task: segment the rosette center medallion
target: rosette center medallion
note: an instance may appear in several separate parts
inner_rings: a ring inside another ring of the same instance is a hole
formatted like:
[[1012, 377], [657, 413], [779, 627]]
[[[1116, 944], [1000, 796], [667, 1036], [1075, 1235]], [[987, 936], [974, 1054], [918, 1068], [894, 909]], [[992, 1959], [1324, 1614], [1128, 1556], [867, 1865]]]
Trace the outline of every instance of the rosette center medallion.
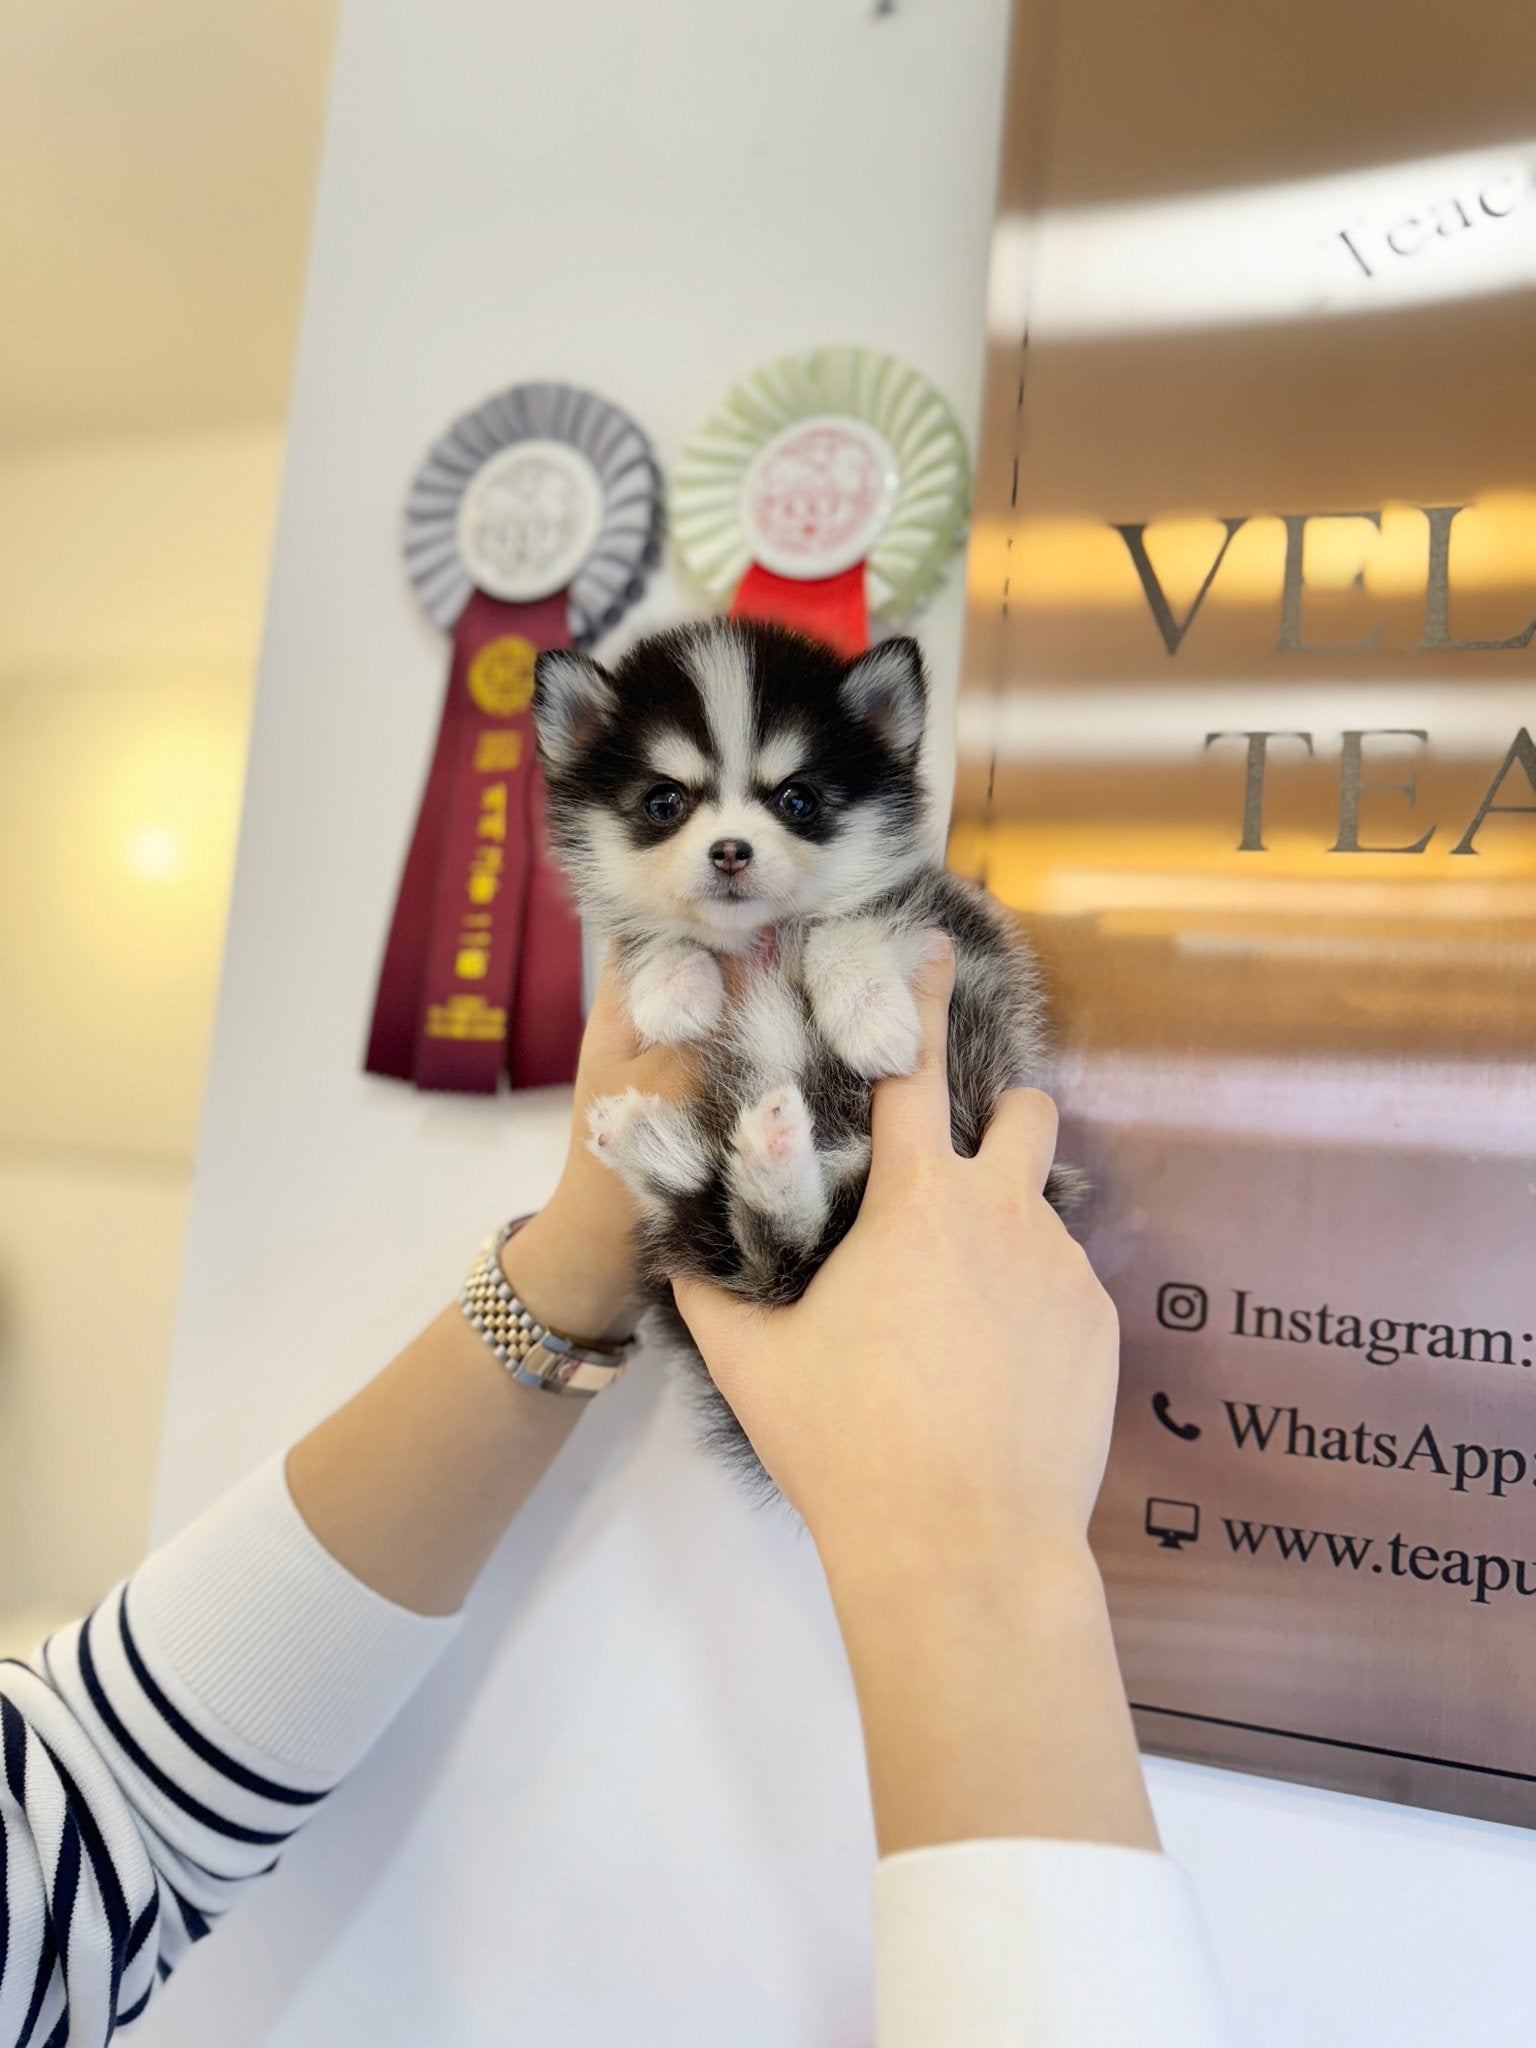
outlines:
[[774, 436], [752, 460], [743, 487], [743, 514], [755, 560], [776, 574], [803, 579], [833, 576], [864, 560], [893, 512], [901, 485], [895, 454], [882, 435], [864, 422], [845, 416], [821, 416], [791, 425]]

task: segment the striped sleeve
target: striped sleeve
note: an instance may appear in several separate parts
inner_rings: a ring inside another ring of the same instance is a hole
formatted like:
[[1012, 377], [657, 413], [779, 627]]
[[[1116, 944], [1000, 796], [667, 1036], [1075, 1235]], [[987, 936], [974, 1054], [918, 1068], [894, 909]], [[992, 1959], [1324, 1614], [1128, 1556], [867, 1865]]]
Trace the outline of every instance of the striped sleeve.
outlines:
[[425, 1618], [393, 1605], [350, 1575], [313, 1537], [293, 1504], [278, 1459], [255, 1474], [150, 1559], [84, 1620], [59, 1631], [26, 1663], [0, 1659], [0, 2048], [98, 2048], [134, 2023], [190, 1945], [211, 1931], [247, 1886], [274, 1868], [286, 1844], [394, 1716], [456, 1629], [456, 1618]]

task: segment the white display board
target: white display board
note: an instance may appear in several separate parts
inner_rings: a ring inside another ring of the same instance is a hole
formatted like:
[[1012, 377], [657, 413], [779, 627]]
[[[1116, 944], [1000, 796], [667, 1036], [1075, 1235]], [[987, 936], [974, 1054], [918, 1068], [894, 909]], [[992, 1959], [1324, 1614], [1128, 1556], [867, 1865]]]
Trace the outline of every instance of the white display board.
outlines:
[[[668, 467], [688, 432], [734, 377], [787, 349], [857, 341], [912, 362], [975, 421], [1006, 24], [1005, 0], [568, 1], [561, 7], [372, 0], [348, 8], [341, 36], [296, 386], [241, 847], [170, 1394], [157, 1526], [164, 1534], [359, 1385], [444, 1300], [488, 1224], [542, 1198], [564, 1147], [565, 1098], [433, 1099], [359, 1071], [375, 971], [440, 703], [445, 648], [417, 614], [397, 558], [398, 504], [422, 450], [455, 414], [505, 383], [544, 376], [590, 385], [636, 415]], [[592, 2048], [854, 2048], [869, 2041], [868, 1816], [854, 1707], [814, 1554], [786, 1517], [752, 1509], [696, 1450], [676, 1396], [642, 1366], [589, 1415], [484, 1578], [459, 1645], [396, 1730], [283, 1859], [282, 1871], [187, 1961], [142, 2031], [151, 2044], [474, 2048], [509, 2041]], [[1196, 1874], [1250, 2042], [1389, 2045], [1518, 2039], [1536, 1994], [1536, 1962], [1512, 1985], [1508, 1960], [1536, 1902], [1527, 1841], [1470, 1823], [1162, 1764], [1150, 1773], [1169, 1842]], [[961, 616], [959, 570], [923, 623], [947, 719]], [[625, 629], [632, 634], [696, 607], [667, 569]]]

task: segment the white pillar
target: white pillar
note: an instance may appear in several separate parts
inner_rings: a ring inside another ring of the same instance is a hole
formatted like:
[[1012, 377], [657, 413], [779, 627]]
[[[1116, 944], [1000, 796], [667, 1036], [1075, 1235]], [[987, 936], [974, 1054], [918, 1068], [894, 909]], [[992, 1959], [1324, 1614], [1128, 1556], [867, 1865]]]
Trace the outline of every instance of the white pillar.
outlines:
[[[418, 457], [455, 414], [508, 382], [547, 376], [593, 386], [638, 417], [668, 468], [689, 431], [735, 377], [787, 350], [850, 341], [889, 351], [927, 374], [975, 427], [1007, 8], [997, 0], [696, 0], [365, 2], [348, 8], [340, 41], [301, 342], [240, 855], [172, 1376], [158, 1522], [165, 1532], [356, 1387], [450, 1294], [484, 1230], [547, 1191], [563, 1148], [564, 1095], [491, 1101], [423, 1097], [359, 1071], [376, 970], [442, 691], [446, 648], [418, 615], [397, 558], [399, 504]], [[750, 1509], [698, 1450], [676, 1397], [643, 1369], [597, 1406], [491, 1569], [460, 1652], [339, 1802], [187, 1970], [145, 2024], [152, 2042], [451, 2048], [517, 2039], [564, 2048], [786, 2048], [867, 2038], [868, 1802], [843, 1658], [809, 1544], [780, 1516]], [[958, 658], [960, 562], [922, 625], [947, 700]], [[625, 630], [636, 633], [697, 606], [667, 565]]]

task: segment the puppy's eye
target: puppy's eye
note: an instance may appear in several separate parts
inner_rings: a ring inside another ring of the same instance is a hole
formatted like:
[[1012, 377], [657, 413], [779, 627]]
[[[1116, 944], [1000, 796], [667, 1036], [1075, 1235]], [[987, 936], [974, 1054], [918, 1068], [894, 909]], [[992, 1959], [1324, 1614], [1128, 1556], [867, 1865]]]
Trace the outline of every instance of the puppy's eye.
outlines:
[[819, 797], [811, 787], [803, 783], [788, 782], [778, 791], [775, 802], [780, 815], [793, 822], [802, 822], [813, 816], [819, 808]]
[[687, 808], [687, 796], [685, 791], [676, 783], [662, 783], [651, 789], [643, 799], [643, 808], [649, 820], [660, 825], [674, 823], [682, 817]]

